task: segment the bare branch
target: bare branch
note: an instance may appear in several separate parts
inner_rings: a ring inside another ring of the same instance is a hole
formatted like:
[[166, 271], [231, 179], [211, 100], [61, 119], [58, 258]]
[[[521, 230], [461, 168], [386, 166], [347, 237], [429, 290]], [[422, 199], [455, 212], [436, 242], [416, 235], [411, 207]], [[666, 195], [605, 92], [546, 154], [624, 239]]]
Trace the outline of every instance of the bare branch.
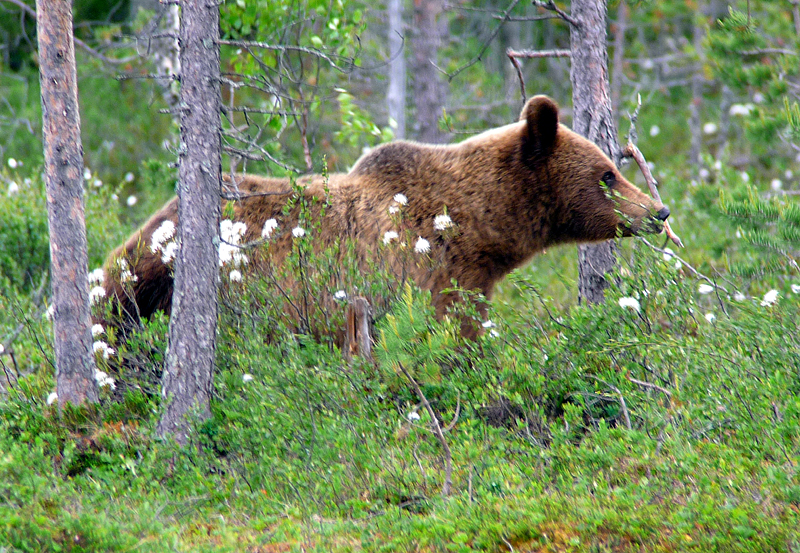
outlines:
[[629, 376], [626, 376], [626, 379], [631, 382], [645, 388], [654, 389], [664, 394], [669, 398], [671, 398], [671, 392], [664, 388], [655, 384], [635, 379]]
[[450, 494], [452, 486], [452, 454], [436, 415], [420, 387], [402, 364], [398, 362], [398, 366], [413, 388], [428, 412], [431, 419], [434, 432], [438, 439], [445, 453], [445, 479], [442, 490], [442, 495], [446, 497]]
[[553, 0], [544, 1], [540, 0], [533, 0], [532, 4], [537, 7], [540, 7], [556, 13], [558, 17], [569, 23], [576, 28], [580, 28], [580, 23], [562, 10], [558, 8]]
[[507, 52], [508, 57], [513, 58], [536, 58], [559, 57], [571, 57], [571, 50], [516, 50], [508, 49]]
[[[643, 174], [654, 199], [660, 203], [662, 202], [660, 195], [657, 188], [657, 182], [653, 176], [642, 153], [635, 144], [630, 141], [621, 154], [624, 157], [632, 157], [638, 164]], [[667, 235], [677, 247], [683, 247], [682, 241], [672, 230], [668, 222], [664, 220], [664, 230]]]
[[504, 23], [508, 20], [510, 12], [518, 5], [520, 0], [513, 0], [509, 6], [498, 19], [501, 20], [490, 36], [483, 45], [478, 55], [468, 62], [455, 70], [454, 72], [449, 74], [437, 66], [437, 69], [448, 77], [448, 82], [450, 82], [459, 74], [470, 67], [481, 61], [483, 56], [500, 31]]

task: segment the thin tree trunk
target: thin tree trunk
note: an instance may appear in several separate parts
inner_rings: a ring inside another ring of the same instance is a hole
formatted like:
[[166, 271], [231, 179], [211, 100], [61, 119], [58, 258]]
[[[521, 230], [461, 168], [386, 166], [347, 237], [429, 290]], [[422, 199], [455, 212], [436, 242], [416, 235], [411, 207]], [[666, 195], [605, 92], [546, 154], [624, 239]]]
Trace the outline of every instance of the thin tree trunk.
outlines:
[[613, 77], [611, 81], [611, 95], [612, 109], [614, 114], [618, 116], [620, 108], [624, 65], [625, 36], [628, 23], [628, 8], [626, 2], [622, 0], [619, 4], [614, 34], [614, 49], [612, 69], [613, 73]]
[[96, 369], [93, 355], [88, 284], [88, 262], [83, 191], [83, 153], [81, 144], [74, 46], [72, 34], [73, 21], [71, 0], [37, 0], [37, 33], [39, 54], [46, 186], [50, 244], [53, 301], [57, 391], [60, 408], [68, 402], [77, 404], [98, 402], [98, 391], [94, 376]]
[[[570, 37], [572, 57], [570, 76], [573, 89], [573, 130], [594, 142], [618, 165], [621, 159], [621, 152], [617, 139], [609, 92], [606, 28], [607, 7], [605, 0], [572, 0], [571, 15], [578, 25], [570, 25]], [[591, 303], [601, 303], [604, 299], [604, 291], [608, 284], [605, 275], [615, 267], [617, 246], [615, 240], [597, 244], [579, 246], [579, 299]]]
[[442, 34], [437, 20], [443, 9], [442, 0], [414, 0], [415, 8], [414, 15], [416, 30], [414, 38], [414, 96], [416, 104], [418, 130], [418, 140], [427, 143], [443, 143], [447, 137], [439, 131], [438, 124], [444, 105], [444, 87], [440, 73], [436, 68], [437, 56], [442, 40]]
[[703, 57], [702, 48], [703, 28], [701, 23], [702, 15], [701, 4], [693, 22], [693, 46], [697, 56], [695, 67], [691, 82], [691, 95], [689, 127], [691, 135], [690, 144], [689, 161], [693, 176], [697, 176], [700, 168], [702, 144], [702, 123], [700, 117], [702, 109], [703, 74]]
[[404, 41], [403, 8], [403, 0], [389, 0], [387, 8], [388, 12], [389, 53], [391, 57], [389, 67], [389, 83], [387, 92], [388, 116], [395, 121], [397, 126], [394, 130], [395, 138], [401, 139], [405, 138], [406, 71]]
[[181, 145], [178, 193], [179, 199], [179, 216], [178, 237], [180, 248], [175, 261], [175, 282], [169, 332], [169, 343], [162, 392], [167, 404], [158, 428], [159, 435], [172, 435], [179, 444], [186, 444], [190, 425], [187, 415], [196, 413], [201, 419], [208, 417], [215, 349], [217, 314], [218, 248], [219, 237], [221, 165], [220, 152], [221, 145], [220, 114], [221, 108], [219, 34], [219, 9], [217, 3], [198, 0], [187, 0], [182, 3], [180, 40], [181, 70], [180, 104], [181, 108]]

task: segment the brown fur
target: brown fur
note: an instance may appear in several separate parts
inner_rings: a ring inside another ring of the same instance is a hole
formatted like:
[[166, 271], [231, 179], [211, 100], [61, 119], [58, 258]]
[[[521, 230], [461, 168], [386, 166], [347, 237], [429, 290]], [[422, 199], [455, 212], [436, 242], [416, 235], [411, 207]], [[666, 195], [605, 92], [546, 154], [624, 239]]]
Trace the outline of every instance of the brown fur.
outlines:
[[[548, 98], [538, 95], [526, 104], [519, 122], [491, 130], [454, 145], [434, 146], [401, 141], [382, 145], [363, 156], [348, 174], [331, 175], [328, 184], [330, 204], [322, 221], [322, 242], [353, 238], [363, 259], [378, 249], [385, 232], [397, 229], [388, 212], [395, 194], [402, 193], [409, 199], [403, 210], [403, 221], [413, 241], [419, 236], [430, 240], [432, 264], [411, 267], [411, 276], [421, 288], [429, 289], [440, 317], [453, 298], [440, 294], [455, 279], [462, 288], [481, 292], [490, 299], [495, 283], [545, 248], [559, 243], [599, 241], [641, 232], [658, 232], [669, 211], [626, 180], [597, 146], [558, 123], [558, 107]], [[171, 269], [149, 250], [152, 234], [165, 218], [177, 223], [177, 198], [169, 202], [109, 258], [109, 262], [123, 255], [132, 261], [137, 281], [131, 287], [141, 317], [159, 310], [169, 311], [172, 291]], [[297, 207], [286, 216], [281, 214], [289, 195], [246, 195], [286, 191], [289, 181], [241, 174], [235, 178], [244, 199], [235, 202], [233, 220], [248, 223], [244, 241], [258, 240], [265, 221], [275, 217], [280, 225], [271, 245], [272, 260], [278, 264], [292, 248], [292, 230], [298, 218]], [[118, 298], [125, 310], [135, 313], [135, 306], [117, 281], [106, 279], [106, 295]], [[321, 176], [309, 176], [300, 180], [306, 197], [323, 198], [325, 185]], [[457, 227], [445, 236], [433, 228], [434, 217], [446, 211]], [[258, 270], [265, 257], [248, 264], [248, 270]], [[604, 175], [614, 177], [607, 187], [600, 185]]]

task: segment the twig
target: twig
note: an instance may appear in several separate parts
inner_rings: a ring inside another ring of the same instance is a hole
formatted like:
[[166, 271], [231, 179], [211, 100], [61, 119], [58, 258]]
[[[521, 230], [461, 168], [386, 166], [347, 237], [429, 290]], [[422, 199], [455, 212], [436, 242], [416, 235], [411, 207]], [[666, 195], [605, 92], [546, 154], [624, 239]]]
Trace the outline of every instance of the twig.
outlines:
[[644, 381], [638, 380], [626, 375], [626, 379], [631, 382], [645, 388], [655, 389], [655, 390], [659, 391], [671, 399], [671, 392], [664, 388], [655, 384]]
[[[622, 157], [632, 157], [637, 163], [644, 176], [653, 197], [657, 202], [662, 203], [660, 195], [657, 188], [657, 182], [653, 176], [642, 153], [635, 144], [630, 141], [622, 152]], [[668, 222], [664, 220], [664, 232], [676, 246], [683, 247], [682, 241], [672, 230]]]
[[554, 12], [562, 19], [567, 22], [576, 27], [581, 27], [580, 23], [562, 10], [559, 9], [555, 4], [553, 0], [544, 1], [538, 0], [533, 0], [532, 4], [537, 7], [541, 7], [550, 11]]
[[632, 428], [630, 419], [626, 403], [623, 395], [619, 389], [615, 386], [607, 382], [600, 378], [593, 375], [586, 375], [604, 384], [613, 391], [617, 394], [621, 407], [624, 421], [626, 426], [627, 430], [631, 430]]
[[445, 476], [442, 491], [442, 495], [445, 497], [449, 496], [452, 486], [452, 454], [436, 415], [426, 397], [420, 387], [400, 362], [398, 362], [398, 366], [410, 383], [431, 417], [434, 433], [437, 437], [443, 449], [445, 456]]
[[520, 82], [520, 86], [523, 106], [526, 101], [525, 84], [520, 63], [517, 58], [534, 58], [557, 57], [571, 57], [571, 50], [542, 50], [538, 51], [530, 50], [516, 50], [508, 48], [506, 53], [517, 73]]

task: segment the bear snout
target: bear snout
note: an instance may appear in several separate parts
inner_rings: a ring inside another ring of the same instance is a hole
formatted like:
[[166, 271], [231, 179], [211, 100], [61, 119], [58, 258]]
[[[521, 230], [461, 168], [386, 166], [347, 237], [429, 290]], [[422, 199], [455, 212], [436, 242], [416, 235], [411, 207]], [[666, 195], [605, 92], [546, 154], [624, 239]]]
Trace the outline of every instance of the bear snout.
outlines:
[[656, 217], [657, 219], [661, 221], [665, 221], [669, 216], [670, 215], [670, 211], [668, 207], [664, 206], [657, 212]]

